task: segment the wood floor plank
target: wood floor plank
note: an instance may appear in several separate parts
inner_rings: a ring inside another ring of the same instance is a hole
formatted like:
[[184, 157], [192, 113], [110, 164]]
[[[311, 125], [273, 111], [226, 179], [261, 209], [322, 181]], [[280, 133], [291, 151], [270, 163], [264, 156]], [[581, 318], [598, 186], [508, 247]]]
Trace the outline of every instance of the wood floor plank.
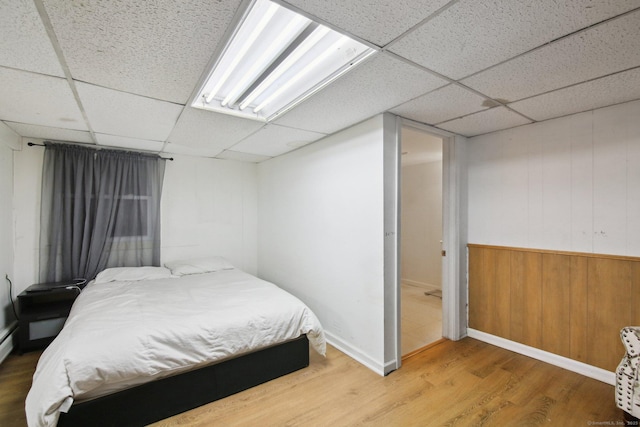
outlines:
[[[311, 352], [310, 367], [237, 394], [156, 423], [154, 427], [241, 426], [329, 426], [334, 427], [359, 425], [380, 426], [581, 426], [602, 424], [615, 425], [623, 420], [622, 412], [615, 407], [613, 387], [569, 371], [469, 338], [457, 342], [445, 341], [404, 361], [401, 369], [383, 378], [329, 345], [326, 359]], [[4, 427], [22, 427], [26, 426], [23, 404], [39, 354], [22, 355], [11, 355], [0, 367], [0, 425]]]
[[26, 418], [24, 410], [24, 400], [28, 391], [31, 386], [31, 380], [41, 352], [31, 352], [21, 356], [11, 355], [0, 365], [0, 426], [26, 426]]

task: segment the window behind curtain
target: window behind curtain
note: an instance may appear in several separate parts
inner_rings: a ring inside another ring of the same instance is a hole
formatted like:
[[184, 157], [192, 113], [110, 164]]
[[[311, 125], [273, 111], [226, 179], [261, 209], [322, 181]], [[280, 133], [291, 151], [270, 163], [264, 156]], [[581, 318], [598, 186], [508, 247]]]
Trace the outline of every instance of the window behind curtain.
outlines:
[[45, 150], [42, 189], [40, 248], [40, 280], [45, 282], [81, 278], [92, 279], [99, 272], [107, 267], [160, 265], [160, 202], [165, 160], [156, 155], [110, 150], [97, 150], [79, 146], [47, 143]]

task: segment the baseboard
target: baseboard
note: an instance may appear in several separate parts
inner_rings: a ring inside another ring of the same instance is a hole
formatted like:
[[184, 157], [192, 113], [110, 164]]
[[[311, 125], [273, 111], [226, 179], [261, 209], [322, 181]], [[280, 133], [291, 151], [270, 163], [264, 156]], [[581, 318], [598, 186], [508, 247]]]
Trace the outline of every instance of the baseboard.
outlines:
[[469, 328], [467, 330], [467, 336], [530, 357], [580, 374], [600, 381], [615, 386], [615, 373], [571, 359], [512, 341], [480, 331]]
[[396, 359], [393, 359], [385, 364], [384, 367], [384, 374], [385, 376], [398, 369], [398, 364]]
[[5, 359], [12, 351], [14, 347], [13, 345], [16, 332], [17, 334], [17, 322], [14, 321], [13, 323], [3, 329], [0, 333], [0, 363], [2, 363]]
[[328, 343], [337, 349], [365, 366], [381, 376], [385, 376], [385, 369], [389, 368], [392, 364], [395, 368], [395, 361], [387, 364], [388, 366], [384, 366], [371, 358], [359, 350], [329, 332], [325, 330], [325, 336]]

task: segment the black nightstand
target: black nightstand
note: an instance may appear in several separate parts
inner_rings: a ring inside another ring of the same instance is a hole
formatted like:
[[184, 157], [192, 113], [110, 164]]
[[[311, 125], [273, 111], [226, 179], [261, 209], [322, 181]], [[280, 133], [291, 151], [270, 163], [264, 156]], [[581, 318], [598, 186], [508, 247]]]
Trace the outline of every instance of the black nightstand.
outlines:
[[62, 328], [67, 318], [74, 301], [81, 291], [73, 282], [61, 282], [43, 285], [39, 284], [31, 286], [17, 296], [20, 308], [19, 325], [19, 351], [24, 352], [44, 348], [55, 338]]

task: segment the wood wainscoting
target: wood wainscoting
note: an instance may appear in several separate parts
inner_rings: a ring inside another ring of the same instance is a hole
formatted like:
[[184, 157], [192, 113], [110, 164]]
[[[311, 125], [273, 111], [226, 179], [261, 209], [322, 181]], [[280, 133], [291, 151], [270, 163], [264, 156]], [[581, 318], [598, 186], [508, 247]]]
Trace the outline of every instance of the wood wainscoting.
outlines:
[[469, 244], [469, 327], [484, 332], [610, 371], [615, 370], [625, 352], [620, 340], [619, 330], [624, 326], [640, 325], [640, 258], [608, 255], [492, 246]]

